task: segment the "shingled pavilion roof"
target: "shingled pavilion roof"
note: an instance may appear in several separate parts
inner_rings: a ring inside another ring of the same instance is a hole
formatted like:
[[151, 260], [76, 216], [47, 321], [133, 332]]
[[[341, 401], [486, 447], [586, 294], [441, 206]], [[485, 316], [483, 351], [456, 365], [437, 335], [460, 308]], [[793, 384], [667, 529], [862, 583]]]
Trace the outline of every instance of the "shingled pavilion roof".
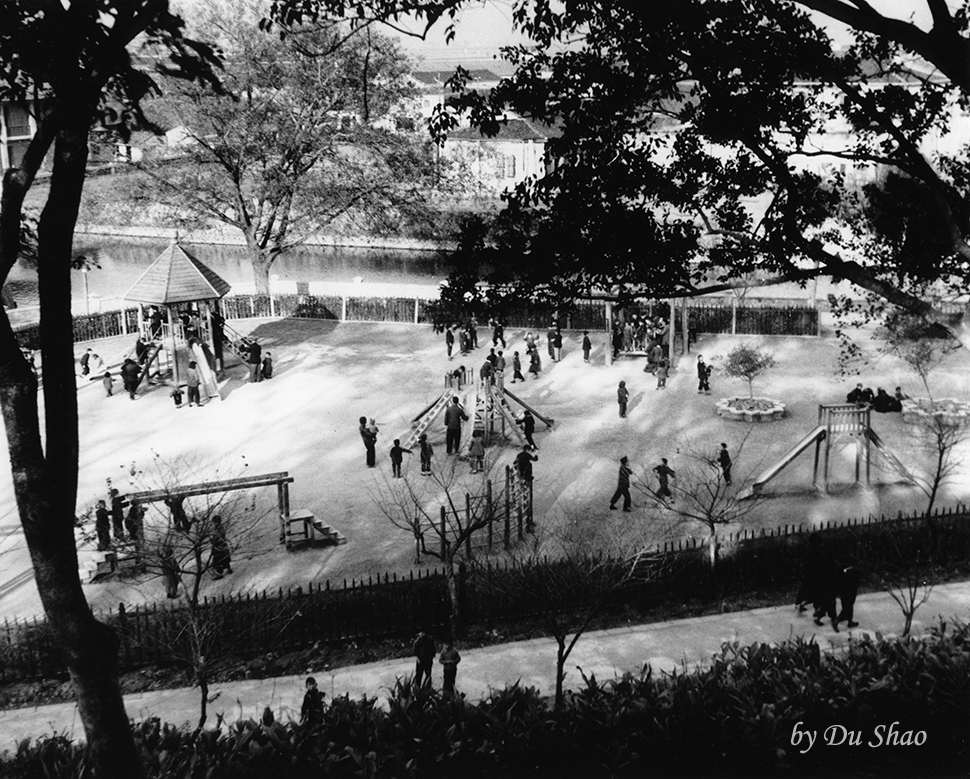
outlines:
[[227, 294], [231, 288], [229, 284], [209, 268], [182, 248], [176, 240], [171, 243], [124, 295], [125, 300], [157, 304], [169, 304], [217, 299]]

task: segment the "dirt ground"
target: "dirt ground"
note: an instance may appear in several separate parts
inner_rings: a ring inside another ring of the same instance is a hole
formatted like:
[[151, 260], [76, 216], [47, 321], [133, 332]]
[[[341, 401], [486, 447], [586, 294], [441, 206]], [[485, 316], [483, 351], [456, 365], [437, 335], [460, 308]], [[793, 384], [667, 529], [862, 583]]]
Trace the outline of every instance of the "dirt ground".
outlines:
[[[258, 336], [275, 361], [276, 375], [269, 382], [247, 385], [244, 365], [228, 368], [218, 398], [203, 408], [175, 408], [166, 387], [152, 388], [133, 402], [119, 388], [109, 399], [98, 382], [80, 387], [81, 451], [78, 509], [81, 513], [105, 495], [107, 478], [124, 491], [159, 486], [159, 469], [177, 472], [183, 484], [286, 469], [293, 477], [291, 509], [307, 508], [349, 540], [339, 547], [287, 552], [279, 543], [274, 488], [262, 488], [244, 496], [247, 507], [259, 519], [255, 533], [235, 556], [232, 576], [206, 583], [206, 594], [267, 590], [413, 569], [412, 538], [390, 524], [379, 506], [390, 490], [388, 450], [396, 437], [405, 438], [412, 418], [442, 393], [444, 372], [461, 363], [478, 369], [491, 341], [466, 357], [446, 360], [443, 337], [422, 326], [383, 324], [343, 324], [310, 320], [234, 321], [235, 329]], [[670, 525], [643, 507], [643, 489], [655, 486], [649, 471], [664, 455], [676, 472], [692, 447], [715, 454], [722, 440], [735, 455], [735, 485], [739, 489], [816, 426], [819, 403], [840, 403], [856, 381], [891, 391], [899, 384], [910, 396], [925, 394], [914, 375], [898, 360], [881, 356], [859, 376], [839, 377], [838, 346], [833, 338], [703, 337], [660, 391], [640, 360], [625, 358], [607, 368], [600, 333], [589, 365], [583, 362], [577, 332], [566, 333], [562, 363], [543, 362], [543, 376], [509, 388], [555, 422], [553, 430], [537, 425], [538, 460], [535, 464], [535, 514], [541, 527], [570, 523], [592, 538], [609, 538], [632, 531], [653, 542], [704, 533], [700, 525]], [[836, 452], [830, 468], [834, 481], [843, 483], [822, 498], [811, 490], [811, 448], [766, 487], [767, 495], [737, 528], [756, 529], [919, 509], [926, 499], [892, 473], [874, 466], [872, 489], [854, 489], [851, 451]], [[747, 393], [744, 384], [719, 375], [724, 355], [740, 341], [772, 350], [778, 365], [755, 383], [755, 393], [785, 401], [789, 413], [781, 422], [751, 426], [719, 419], [712, 408], [719, 397]], [[12, 498], [8, 464], [0, 461], [0, 613], [9, 618], [42, 613]], [[84, 587], [93, 608], [116, 608], [120, 601], [158, 600], [164, 587], [157, 579], [94, 583]], [[933, 374], [933, 396], [967, 398], [968, 355], [958, 350]], [[898, 415], [874, 415], [874, 428], [901, 460], [914, 467], [921, 459]], [[628, 455], [635, 472], [633, 513], [608, 511], [621, 455]], [[367, 469], [357, 425], [359, 416], [375, 417], [380, 428], [377, 469]], [[697, 394], [694, 366], [698, 351], [715, 366], [711, 396]], [[491, 472], [497, 482], [517, 449], [512, 445], [490, 447]], [[632, 392], [628, 418], [618, 418], [615, 386], [624, 379]], [[970, 493], [970, 475], [950, 485], [943, 503], [963, 502]], [[96, 346], [106, 359], [121, 355], [134, 339], [113, 339]], [[438, 462], [446, 460], [442, 420], [429, 431]], [[462, 463], [460, 492], [480, 490], [482, 482]], [[523, 331], [509, 330], [507, 355], [524, 352]], [[417, 454], [405, 458], [405, 473], [428, 492], [433, 487], [417, 478]], [[78, 554], [83, 561], [92, 555], [94, 545], [83, 543]], [[165, 522], [161, 513], [149, 512], [148, 523]]]

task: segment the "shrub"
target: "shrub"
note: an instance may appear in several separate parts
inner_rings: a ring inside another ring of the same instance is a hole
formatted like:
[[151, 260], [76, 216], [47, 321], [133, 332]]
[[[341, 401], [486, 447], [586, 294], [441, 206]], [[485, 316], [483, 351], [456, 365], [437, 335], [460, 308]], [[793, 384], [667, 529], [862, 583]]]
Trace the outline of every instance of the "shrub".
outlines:
[[723, 370], [724, 374], [731, 378], [747, 380], [749, 389], [749, 396], [753, 398], [753, 383], [754, 379], [775, 365], [773, 355], [766, 351], [761, 351], [747, 345], [739, 345], [728, 353]]

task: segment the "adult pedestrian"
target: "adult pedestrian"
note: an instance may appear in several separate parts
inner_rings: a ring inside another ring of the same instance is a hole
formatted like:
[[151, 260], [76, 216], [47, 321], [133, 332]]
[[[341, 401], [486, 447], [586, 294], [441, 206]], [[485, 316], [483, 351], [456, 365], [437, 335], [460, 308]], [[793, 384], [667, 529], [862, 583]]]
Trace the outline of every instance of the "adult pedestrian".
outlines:
[[589, 335], [589, 331], [583, 331], [582, 349], [583, 353], [583, 358], [585, 363], [589, 363], [590, 354], [592, 345]]
[[454, 646], [453, 642], [449, 640], [439, 657], [439, 662], [443, 667], [443, 694], [450, 696], [454, 695], [457, 670], [457, 667], [461, 660], [461, 656]]
[[554, 345], [556, 330], [555, 325], [551, 325], [547, 333], [547, 350], [550, 360], [555, 361], [555, 354]]
[[622, 330], [618, 324], [615, 324], [613, 330], [611, 338], [611, 344], [613, 355], [613, 360], [617, 359], [622, 348], [623, 342], [623, 335]]
[[162, 315], [160, 310], [156, 306], [151, 306], [149, 312], [149, 328], [150, 338], [153, 340], [157, 340], [161, 338], [162, 334]]
[[262, 360], [262, 349], [256, 338], [252, 338], [249, 342], [248, 353], [249, 383], [255, 383], [261, 381], [260, 369]]
[[427, 439], [427, 435], [423, 432], [419, 437], [420, 452], [421, 472], [421, 476], [431, 476], [431, 461], [433, 454], [433, 447]]
[[629, 401], [629, 392], [624, 381], [620, 381], [618, 385], [617, 394], [617, 400], [619, 408], [619, 414], [620, 418], [626, 418], [628, 401]]
[[359, 418], [359, 431], [365, 447], [367, 467], [376, 467], [376, 449], [377, 435], [368, 424], [367, 418], [363, 416]]
[[530, 358], [530, 365], [529, 372], [533, 375], [533, 379], [537, 379], [539, 374], [541, 371], [541, 360], [539, 354], [538, 348], [534, 348], [531, 353]]
[[704, 360], [702, 355], [698, 355], [697, 364], [698, 388], [698, 394], [705, 393], [710, 391], [708, 380], [709, 376], [708, 367]]
[[196, 362], [191, 360], [188, 365], [186, 376], [187, 398], [187, 404], [190, 408], [194, 404], [199, 407], [203, 404], [201, 402], [200, 387], [201, 381]]
[[472, 316], [469, 321], [469, 327], [468, 325], [470, 340], [470, 344], [471, 348], [478, 348], [479, 344], [478, 341], [477, 324], [477, 320], [475, 316]]
[[813, 604], [817, 601], [816, 594], [824, 565], [824, 554], [821, 538], [817, 533], [811, 533], [808, 538], [807, 549], [802, 564], [802, 580], [796, 597], [795, 606], [799, 613], [805, 612], [808, 604]]
[[513, 356], [513, 377], [510, 383], [515, 383], [518, 381], [525, 381], [524, 375], [522, 374], [520, 357], [518, 351], [514, 351]]
[[323, 721], [325, 693], [319, 690], [316, 681], [314, 677], [308, 677], [305, 682], [305, 693], [301, 708], [301, 723], [308, 727], [314, 727], [320, 725]]
[[178, 587], [180, 583], [180, 577], [181, 569], [177, 558], [175, 554], [174, 547], [170, 539], [166, 539], [163, 545], [161, 553], [161, 566], [166, 588], [166, 595], [168, 599], [178, 598]]
[[[126, 358], [124, 363], [121, 368], [122, 379], [124, 388], [129, 394], [130, 399], [134, 400], [136, 396], [136, 391], [139, 383], [140, 373], [139, 366], [130, 358]], [[145, 370], [148, 370], [147, 365]]]
[[184, 496], [178, 496], [163, 499], [164, 504], [169, 507], [171, 516], [171, 523], [175, 530], [181, 532], [187, 532], [191, 529], [191, 525], [184, 507]]
[[672, 494], [669, 488], [669, 479], [676, 476], [675, 472], [669, 467], [667, 458], [661, 458], [661, 463], [653, 468], [658, 478], [659, 485], [656, 495], [661, 498], [673, 498]]
[[[461, 430], [462, 422], [467, 420], [468, 416], [459, 403], [459, 399], [456, 395], [445, 411], [446, 445], [447, 454], [458, 453], [460, 448]], [[486, 362], [483, 366], [483, 370], [487, 364], [490, 369], [490, 364]]]
[[212, 562], [213, 578], [220, 579], [227, 573], [232, 573], [230, 548], [227, 536], [227, 532], [220, 515], [215, 515], [212, 519], [211, 541], [212, 551]]
[[732, 485], [732, 461], [727, 448], [727, 444], [722, 442], [718, 453], [717, 460], [722, 472], [726, 485]]
[[623, 500], [623, 511], [628, 512], [631, 510], [632, 502], [630, 492], [630, 479], [632, 474], [632, 470], [628, 464], [628, 456], [623, 456], [620, 460], [620, 465], [618, 475], [618, 482], [617, 487], [610, 501], [610, 510], [616, 510], [616, 503], [622, 496]]
[[90, 364], [93, 352], [91, 348], [88, 348], [82, 355], [80, 359], [81, 377], [88, 376], [91, 371]]
[[494, 371], [496, 375], [504, 375], [507, 363], [506, 359], [502, 350], [499, 350], [497, 354], [494, 366]]
[[530, 452], [530, 445], [524, 445], [521, 451], [517, 455], [514, 461], [518, 475], [521, 481], [527, 483], [533, 481], [533, 473], [532, 462], [537, 461], [538, 457]]
[[446, 350], [449, 361], [453, 359], [453, 351], [455, 340], [454, 331], [449, 327], [445, 327], [445, 336]]
[[837, 618], [837, 622], [845, 622], [849, 628], [857, 627], [859, 623], [854, 620], [854, 606], [858, 593], [860, 582], [860, 575], [858, 569], [850, 565], [841, 570], [838, 583], [838, 592], [841, 608], [840, 612]]
[[136, 500], [132, 500], [129, 509], [125, 522], [125, 527], [130, 539], [134, 542], [136, 549], [140, 550], [144, 542], [144, 518], [145, 508]]
[[432, 678], [432, 667], [437, 648], [433, 637], [422, 630], [416, 638], [412, 646], [412, 652], [416, 659], [414, 682], [414, 687], [419, 688], [425, 686], [431, 686]]
[[124, 519], [124, 500], [116, 488], [112, 488], [109, 493], [111, 508], [111, 517], [114, 535], [117, 542], [125, 542]]
[[98, 551], [107, 551], [110, 547], [110, 520], [105, 500], [98, 500], [95, 515], [95, 526], [98, 543]]
[[497, 346], [500, 341], [503, 349], [508, 348], [504, 337], [504, 325], [498, 320], [493, 320], [493, 338], [492, 336], [493, 346]]
[[403, 461], [403, 453], [411, 454], [413, 450], [402, 447], [399, 439], [395, 439], [389, 454], [392, 466], [392, 478], [402, 478], [401, 468]]
[[483, 383], [488, 384], [493, 384], [494, 382], [493, 376], [494, 370], [492, 362], [487, 358], [483, 363], [480, 369], [480, 378]]
[[142, 365], [147, 358], [149, 348], [143, 337], [139, 336], [136, 341], [134, 349], [135, 351], [135, 357], [137, 364]]
[[536, 423], [533, 414], [527, 409], [523, 411], [520, 423], [523, 430], [523, 434], [529, 446], [533, 451], [538, 450], [533, 438]]
[[838, 617], [836, 607], [841, 569], [829, 557], [823, 557], [819, 576], [817, 582], [813, 604], [814, 608], [813, 619], [815, 625], [822, 626], [822, 616], [828, 616], [834, 631], [838, 633]]
[[555, 362], [561, 361], [562, 347], [562, 335], [561, 330], [557, 327], [554, 334], [553, 341], [553, 358]]

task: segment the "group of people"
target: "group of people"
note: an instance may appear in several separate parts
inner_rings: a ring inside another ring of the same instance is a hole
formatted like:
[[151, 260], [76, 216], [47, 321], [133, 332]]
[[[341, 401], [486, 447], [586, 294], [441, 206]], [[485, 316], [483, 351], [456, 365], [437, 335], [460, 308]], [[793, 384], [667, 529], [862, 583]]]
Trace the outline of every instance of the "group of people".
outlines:
[[[622, 511], [632, 511], [632, 500], [630, 492], [630, 486], [633, 473], [627, 455], [620, 458], [616, 489], [610, 499], [609, 506], [610, 510], [616, 510], [618, 501], [622, 498], [623, 502]], [[667, 458], [661, 458], [660, 462], [651, 469], [656, 476], [658, 484], [657, 488], [654, 492], [657, 498], [669, 503], [674, 503], [674, 496], [670, 488], [670, 479], [676, 477], [676, 473], [670, 466]], [[732, 473], [733, 463], [726, 443], [721, 442], [719, 451], [710, 461], [712, 466], [718, 468], [726, 485], [732, 485]]]
[[[829, 555], [817, 533], [809, 535], [808, 547], [803, 564], [803, 579], [796, 598], [795, 606], [799, 613], [805, 612], [810, 604], [813, 608], [813, 618], [816, 625], [823, 625], [822, 618], [828, 615], [833, 629], [837, 632], [839, 623], [844, 622], [851, 628], [859, 626], [854, 617], [854, 606], [860, 583], [860, 572], [852, 565], [841, 565]], [[837, 598], [841, 607], [838, 611], [836, 605]]]
[[866, 406], [879, 413], [902, 412], [902, 401], [908, 399], [899, 386], [895, 387], [895, 393], [891, 396], [882, 388], [878, 388], [875, 395], [871, 388], [863, 387], [863, 383], [858, 383], [855, 388], [847, 394], [847, 402], [862, 406]]
[[669, 335], [669, 326], [662, 317], [653, 318], [649, 316], [633, 313], [622, 320], [613, 321], [611, 340], [614, 360], [622, 352], [646, 352], [649, 356], [655, 347], [665, 343]]
[[126, 516], [125, 507], [125, 499], [115, 487], [109, 490], [110, 512], [108, 506], [108, 502], [102, 499], [97, 501], [95, 512], [95, 527], [98, 551], [106, 551], [113, 548], [111, 540], [112, 530], [116, 544], [133, 543], [139, 551], [144, 543], [144, 520], [145, 508], [136, 500], [131, 500]]

